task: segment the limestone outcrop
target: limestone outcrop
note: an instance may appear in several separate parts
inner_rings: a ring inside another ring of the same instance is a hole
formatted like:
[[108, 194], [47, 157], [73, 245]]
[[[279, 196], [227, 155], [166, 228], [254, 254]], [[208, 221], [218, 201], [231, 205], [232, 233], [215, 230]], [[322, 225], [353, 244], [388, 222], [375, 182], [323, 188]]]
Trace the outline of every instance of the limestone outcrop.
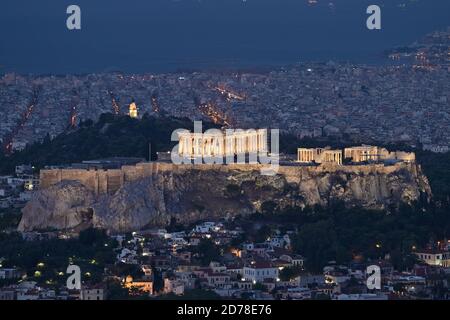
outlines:
[[276, 176], [263, 176], [256, 167], [220, 166], [198, 169], [191, 167], [182, 168], [178, 167], [174, 170], [160, 170], [124, 183], [116, 192], [97, 194], [78, 181], [62, 181], [38, 192], [23, 210], [23, 217], [18, 230], [25, 231], [44, 229], [80, 229], [90, 226], [104, 228], [112, 232], [123, 232], [168, 225], [173, 218], [182, 223], [190, 223], [202, 219], [214, 219], [230, 216], [250, 214], [261, 210], [265, 202], [282, 209], [289, 206], [304, 206], [317, 204], [327, 206], [336, 201], [342, 201], [348, 206], [357, 206], [372, 209], [381, 209], [432, 197], [427, 178], [421, 173], [420, 166], [413, 164], [398, 164], [394, 166], [373, 165], [361, 166], [310, 167], [300, 166], [281, 166]]
[[22, 218], [18, 227], [18, 231], [39, 230], [53, 230], [70, 229], [80, 227], [84, 224], [88, 225], [92, 219], [93, 212], [90, 206], [95, 201], [94, 194], [81, 183], [74, 181], [64, 181], [47, 189], [41, 190], [37, 193], [32, 198], [22, 211]]

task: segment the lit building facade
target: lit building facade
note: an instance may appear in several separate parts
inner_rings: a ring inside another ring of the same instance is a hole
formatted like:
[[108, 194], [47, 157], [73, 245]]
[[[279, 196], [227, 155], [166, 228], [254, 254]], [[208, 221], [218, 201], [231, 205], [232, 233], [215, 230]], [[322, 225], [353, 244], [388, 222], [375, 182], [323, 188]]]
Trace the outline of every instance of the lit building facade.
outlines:
[[259, 130], [239, 130], [228, 133], [219, 132], [215, 133], [199, 133], [181, 132], [178, 134], [179, 138], [178, 152], [180, 156], [193, 158], [198, 157], [219, 157], [232, 156], [241, 154], [260, 153], [267, 153], [268, 149], [267, 138], [267, 129], [261, 129]]
[[365, 145], [355, 147], [345, 148], [344, 153], [344, 157], [354, 163], [368, 162], [387, 161], [400, 161], [409, 163], [411, 162], [415, 162], [415, 153], [411, 152], [398, 151], [394, 151], [390, 152], [385, 148], [375, 146]]
[[361, 162], [372, 161], [376, 161], [380, 160], [381, 156], [379, 152], [379, 148], [375, 146], [365, 145], [360, 146], [347, 148], [344, 149], [344, 155], [346, 159], [351, 159], [351, 161], [356, 163]]
[[438, 250], [423, 250], [415, 253], [416, 256], [422, 261], [429, 265], [435, 266], [446, 267], [446, 268], [450, 267], [450, 252], [446, 251]]
[[338, 165], [342, 165], [342, 150], [332, 150], [328, 148], [299, 148], [297, 152], [297, 161], [301, 163], [315, 163], [319, 164], [326, 163], [333, 163]]
[[299, 148], [297, 152], [297, 161], [301, 163], [318, 163], [316, 164], [331, 163], [341, 165], [344, 159], [349, 162], [355, 163], [378, 162], [403, 162], [408, 163], [415, 162], [415, 153], [412, 152], [396, 151], [391, 152], [384, 148], [376, 146], [364, 145], [360, 146], [345, 148], [343, 153], [342, 150], [331, 150], [329, 147], [325, 148]]
[[132, 118], [138, 118], [138, 110], [137, 106], [135, 102], [132, 102], [129, 106], [129, 116]]
[[153, 281], [144, 279], [138, 280], [134, 280], [131, 276], [127, 276], [125, 280], [124, 287], [130, 290], [134, 289], [138, 291], [150, 294], [153, 294]]

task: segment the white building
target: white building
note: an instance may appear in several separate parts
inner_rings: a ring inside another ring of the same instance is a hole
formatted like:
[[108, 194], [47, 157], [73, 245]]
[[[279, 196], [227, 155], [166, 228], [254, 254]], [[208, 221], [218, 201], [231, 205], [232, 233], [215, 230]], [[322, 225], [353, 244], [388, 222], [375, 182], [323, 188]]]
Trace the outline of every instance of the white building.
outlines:
[[80, 291], [80, 300], [105, 300], [105, 293], [103, 288], [82, 288]]
[[258, 282], [262, 282], [266, 279], [272, 279], [278, 281], [279, 279], [279, 269], [273, 266], [268, 262], [255, 262], [250, 265], [243, 268], [243, 279], [253, 281], [254, 283]]
[[0, 279], [15, 279], [20, 277], [20, 273], [14, 268], [0, 268]]
[[282, 292], [282, 297], [283, 299], [287, 299], [302, 300], [311, 299], [311, 291], [309, 288], [301, 287], [297, 287], [293, 288], [287, 288], [286, 291]]
[[416, 252], [415, 253], [417, 257], [428, 265], [446, 267], [450, 267], [450, 252], [446, 251], [436, 250], [425, 250]]

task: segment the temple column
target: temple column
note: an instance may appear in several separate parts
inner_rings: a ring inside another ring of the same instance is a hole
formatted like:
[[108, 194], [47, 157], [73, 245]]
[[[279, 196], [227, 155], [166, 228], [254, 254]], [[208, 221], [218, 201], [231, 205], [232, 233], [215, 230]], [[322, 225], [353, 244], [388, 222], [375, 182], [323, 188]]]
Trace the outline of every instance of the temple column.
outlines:
[[186, 138], [184, 137], [182, 137], [180, 141], [179, 148], [179, 154], [184, 155], [184, 154], [186, 151]]
[[257, 132], [255, 139], [256, 139], [257, 149], [258, 152], [261, 151], [261, 143], [259, 138], [259, 134]]
[[220, 138], [218, 149], [219, 151], [219, 156], [223, 156], [222, 157], [226, 154], [225, 147], [225, 139], [223, 136], [221, 137]]
[[205, 156], [209, 157], [212, 156], [213, 151], [212, 144], [212, 140], [211, 138], [207, 138], [206, 141], [207, 145], [206, 146], [206, 152]]
[[239, 138], [240, 144], [240, 153], [246, 152], [245, 151], [245, 137], [240, 136]]
[[197, 156], [198, 151], [197, 150], [198, 141], [197, 140], [194, 136], [193, 141], [193, 156]]
[[184, 137], [180, 137], [178, 147], [178, 153], [179, 155], [183, 155], [184, 143]]
[[202, 147], [201, 138], [196, 137], [198, 138], [194, 139], [196, 140], [196, 144], [195, 149], [196, 150], [195, 155], [197, 156], [201, 156], [202, 154], [202, 149], [201, 151]]
[[218, 154], [217, 145], [218, 139], [217, 137], [213, 138], [215, 137], [211, 138], [211, 154], [212, 156], [216, 156]]
[[241, 153], [242, 147], [242, 138], [239, 136], [236, 137], [237, 153], [239, 154]]
[[258, 146], [257, 149], [258, 147], [258, 151], [262, 152], [263, 151], [262, 148], [262, 143], [260, 133], [259, 134], [258, 132], [256, 137]]
[[187, 137], [184, 137], [183, 140], [183, 155], [189, 154], [190, 153], [189, 150], [189, 142]]
[[264, 150], [265, 152], [263, 143], [261, 133], [258, 133], [258, 143], [259, 151], [264, 152]]

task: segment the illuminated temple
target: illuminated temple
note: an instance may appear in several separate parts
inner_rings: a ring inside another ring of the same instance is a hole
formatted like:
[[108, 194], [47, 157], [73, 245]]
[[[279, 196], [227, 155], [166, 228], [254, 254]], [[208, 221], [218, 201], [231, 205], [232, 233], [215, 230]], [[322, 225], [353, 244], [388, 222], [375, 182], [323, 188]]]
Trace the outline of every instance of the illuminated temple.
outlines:
[[259, 130], [238, 130], [224, 133], [220, 131], [213, 133], [200, 133], [182, 132], [178, 133], [179, 141], [178, 152], [180, 156], [187, 157], [219, 157], [232, 156], [241, 154], [260, 153], [267, 153], [267, 129], [261, 129]]
[[341, 165], [343, 164], [343, 159], [351, 163], [383, 162], [389, 161], [394, 162], [415, 162], [415, 153], [411, 152], [397, 151], [389, 151], [385, 148], [367, 145], [345, 148], [344, 151], [340, 150], [333, 150], [329, 147], [323, 148], [298, 148], [297, 161], [301, 163], [308, 164], [317, 163], [315, 164], [330, 163]]

